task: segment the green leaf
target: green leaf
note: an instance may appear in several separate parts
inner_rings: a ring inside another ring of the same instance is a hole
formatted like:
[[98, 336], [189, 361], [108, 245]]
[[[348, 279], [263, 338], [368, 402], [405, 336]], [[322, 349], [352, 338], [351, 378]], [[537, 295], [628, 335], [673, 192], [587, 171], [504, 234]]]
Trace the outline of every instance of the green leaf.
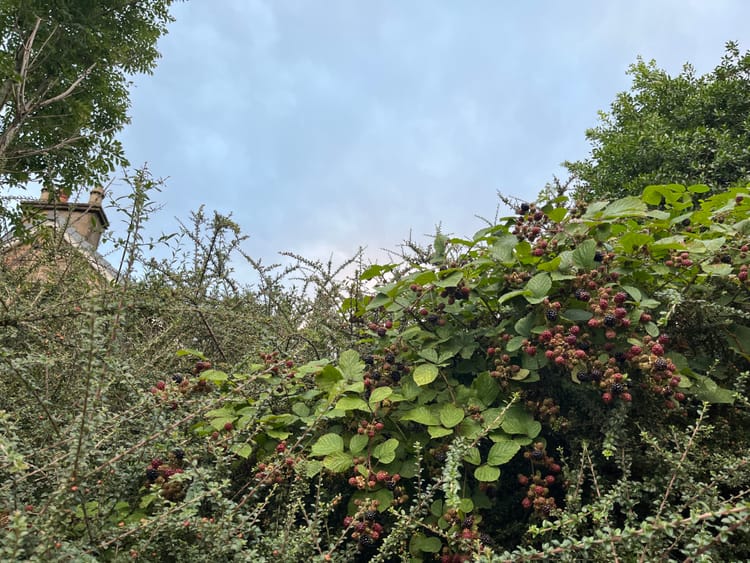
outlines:
[[325, 468], [335, 473], [340, 473], [349, 469], [353, 464], [353, 460], [351, 455], [342, 451], [334, 451], [326, 456], [323, 460], [322, 463]]
[[234, 453], [244, 459], [248, 459], [252, 452], [252, 447], [248, 444], [233, 444], [230, 449]]
[[325, 392], [329, 392], [336, 386], [338, 382], [343, 380], [343, 376], [339, 370], [333, 366], [327, 364], [315, 377], [315, 382], [317, 386]]
[[498, 299], [498, 304], [502, 304], [518, 296], [527, 296], [531, 294], [525, 289], [523, 290], [515, 290], [504, 294]]
[[509, 462], [520, 449], [520, 445], [512, 441], [499, 441], [492, 446], [488, 454], [487, 461], [488, 465], [501, 465]]
[[438, 367], [433, 364], [421, 364], [414, 369], [413, 378], [415, 383], [420, 386], [427, 385], [435, 380], [439, 373]]
[[621, 287], [627, 294], [631, 296], [634, 301], [639, 302], [642, 300], [642, 295], [641, 291], [637, 288], [632, 286], [625, 285]]
[[532, 297], [546, 297], [552, 287], [552, 281], [548, 273], [543, 272], [537, 274], [527, 281], [525, 288], [531, 293]]
[[467, 462], [477, 466], [481, 464], [481, 456], [478, 447], [472, 447], [463, 455], [463, 460]]
[[500, 388], [497, 382], [486, 371], [480, 373], [475, 379], [471, 386], [476, 392], [477, 396], [485, 406], [491, 405], [499, 394]]
[[349, 444], [349, 448], [352, 454], [357, 454], [362, 451], [366, 448], [369, 442], [369, 437], [365, 434], [357, 434], [359, 433], [353, 435], [351, 439]]
[[442, 547], [442, 543], [440, 539], [436, 537], [425, 537], [422, 533], [417, 533], [412, 536], [409, 545], [409, 550], [412, 555], [417, 556], [422, 552], [429, 553], [438, 553]]
[[534, 420], [531, 414], [522, 407], [518, 405], [514, 405], [508, 409], [504, 418], [501, 424], [502, 429], [509, 434], [524, 434], [532, 438], [536, 437], [541, 430], [541, 424]]
[[400, 418], [403, 421], [411, 421], [428, 426], [436, 426], [440, 424], [439, 420], [427, 407], [419, 406], [402, 414]]
[[428, 426], [428, 432], [431, 438], [435, 438], [434, 439], [449, 435], [453, 433], [453, 429], [445, 428], [442, 426]]
[[505, 234], [497, 239], [490, 248], [490, 252], [493, 258], [502, 263], [510, 263], [514, 261], [513, 251], [519, 239], [514, 235], [510, 234]]
[[323, 456], [339, 451], [343, 451], [344, 447], [344, 443], [343, 439], [339, 434], [333, 433], [329, 433], [320, 437], [311, 448], [311, 455], [316, 456]]
[[575, 308], [572, 308], [561, 311], [561, 316], [566, 319], [575, 322], [586, 321], [593, 317], [593, 313], [591, 311], [580, 309]]
[[596, 251], [596, 241], [589, 239], [584, 241], [576, 247], [572, 254], [573, 263], [578, 269], [587, 271], [595, 268], [596, 266], [594, 259]]
[[478, 481], [483, 482], [493, 482], [498, 480], [500, 476], [500, 471], [498, 468], [485, 464], [476, 468], [474, 472], [474, 476]]
[[351, 380], [356, 380], [360, 379], [365, 368], [365, 364], [361, 360], [359, 355], [356, 351], [350, 350], [346, 350], [341, 355], [339, 359], [338, 366], [345, 378]]
[[369, 403], [372, 404], [379, 402], [391, 396], [393, 392], [390, 387], [385, 386], [383, 387], [378, 387], [372, 391], [369, 399]]
[[721, 264], [708, 264], [702, 263], [701, 267], [704, 272], [711, 275], [722, 276], [728, 276], [732, 271], [732, 266], [729, 264], [719, 263]]
[[392, 438], [376, 446], [373, 450], [372, 455], [382, 463], [387, 464], [392, 462], [395, 458], [395, 452], [399, 444], [399, 440]]
[[362, 399], [358, 397], [350, 396], [344, 396], [336, 403], [335, 408], [336, 409], [347, 411], [350, 410], [360, 410], [368, 412], [372, 412], [367, 402]]
[[374, 264], [363, 271], [360, 277], [361, 280], [366, 281], [370, 280], [385, 273], [387, 273], [391, 271], [397, 267], [397, 264], [382, 265]]
[[192, 349], [179, 349], [176, 353], [176, 357], [181, 357], [190, 356], [199, 358], [201, 360], [207, 360], [206, 356], [202, 352]]
[[459, 424], [464, 418], [464, 410], [449, 403], [445, 403], [439, 412], [440, 421], [442, 425], [448, 428], [452, 428]]
[[418, 355], [429, 362], [435, 364], [439, 364], [438, 354], [435, 348], [427, 348], [418, 351]]
[[523, 336], [515, 336], [507, 342], [505, 347], [507, 352], [514, 352], [518, 350], [522, 347], [523, 343], [527, 338]]
[[200, 373], [199, 379], [200, 379], [212, 382], [222, 382], [228, 380], [228, 374], [222, 371], [210, 369]]
[[641, 217], [647, 210], [647, 206], [639, 197], [633, 196], [629, 196], [617, 200], [608, 205], [601, 213], [601, 219], [614, 219], [628, 217]]

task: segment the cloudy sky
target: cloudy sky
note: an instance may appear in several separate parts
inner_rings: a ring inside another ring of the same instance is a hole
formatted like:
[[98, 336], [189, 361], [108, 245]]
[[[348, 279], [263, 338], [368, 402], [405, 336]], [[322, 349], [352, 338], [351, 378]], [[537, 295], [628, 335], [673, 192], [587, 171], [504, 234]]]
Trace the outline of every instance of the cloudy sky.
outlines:
[[750, 3], [743, 0], [516, 1], [456, 0], [191, 0], [175, 4], [169, 34], [159, 44], [163, 57], [153, 75], [137, 77], [132, 94], [132, 123], [120, 135], [133, 166], [147, 163], [154, 176], [166, 178], [166, 189], [157, 197], [164, 207], [151, 221], [152, 234], [176, 229], [177, 220], [200, 206], [230, 214], [250, 237], [244, 248], [250, 255], [274, 262], [282, 249], [310, 257], [344, 259], [364, 245], [374, 258], [411, 235], [423, 242], [439, 222], [447, 233], [469, 236], [483, 225], [476, 215], [493, 217], [498, 203], [497, 191], [531, 200], [554, 175], [565, 176], [561, 161], [584, 158], [589, 149], [583, 132], [596, 123], [597, 110], [608, 108], [616, 93], [630, 87], [626, 69], [639, 55], [676, 74], [688, 60], [703, 74], [719, 63], [726, 40], [738, 40], [742, 49], [750, 49]]

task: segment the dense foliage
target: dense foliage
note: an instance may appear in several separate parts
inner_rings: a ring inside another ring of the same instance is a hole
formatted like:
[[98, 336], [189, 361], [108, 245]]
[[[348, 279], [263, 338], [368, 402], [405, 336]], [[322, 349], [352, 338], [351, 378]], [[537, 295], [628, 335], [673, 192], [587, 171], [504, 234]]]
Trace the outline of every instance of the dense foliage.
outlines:
[[[255, 264], [261, 283], [252, 291], [234, 283], [227, 265], [241, 238], [231, 219], [197, 213], [173, 243], [175, 260], [155, 264], [142, 251], [138, 215], [150, 212], [141, 177], [127, 210], [133, 227], [123, 244], [123, 266], [141, 262], [122, 283], [92, 295], [70, 271], [49, 283], [20, 278], [17, 270], [4, 270], [1, 356], [0, 512], [7, 532], [0, 540], [4, 560], [283, 561], [523, 561], [553, 557], [558, 560], [742, 560], [750, 557], [750, 482], [747, 384], [750, 366], [750, 189], [738, 188], [705, 198], [707, 186], [651, 186], [639, 196], [575, 207], [564, 198], [520, 205], [517, 214], [464, 239], [437, 236], [431, 249], [415, 249], [397, 263], [361, 268], [357, 279], [340, 280], [332, 266], [302, 261], [288, 272]], [[291, 275], [311, 284], [302, 291], [287, 284]]]
[[750, 170], [750, 52], [741, 53], [736, 44], [728, 42], [723, 60], [713, 71], [698, 77], [688, 64], [678, 76], [672, 76], [657, 67], [655, 62], [639, 61], [628, 70], [633, 78], [632, 90], [618, 94], [608, 113], [600, 113], [600, 124], [585, 134], [593, 146], [589, 159], [566, 164], [579, 183], [579, 191], [588, 198], [616, 197], [639, 194], [647, 185], [677, 182], [686, 184], [705, 183], [715, 190], [721, 190], [740, 180], [747, 180]]
[[125, 159], [116, 135], [128, 121], [129, 92], [130, 78], [137, 73], [151, 72], [157, 60], [156, 44], [171, 19], [167, 10], [172, 0], [69, 0], [50, 2], [46, 0], [1, 0], [0, 5], [0, 181], [4, 185], [24, 185], [30, 181], [44, 181], [67, 192], [103, 181]]

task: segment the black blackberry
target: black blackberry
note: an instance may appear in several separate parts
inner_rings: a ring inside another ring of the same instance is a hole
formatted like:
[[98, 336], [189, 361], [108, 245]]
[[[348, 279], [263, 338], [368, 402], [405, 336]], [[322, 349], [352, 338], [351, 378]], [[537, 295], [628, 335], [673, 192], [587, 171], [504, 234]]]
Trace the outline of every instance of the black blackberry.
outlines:
[[446, 461], [447, 457], [446, 453], [442, 451], [435, 453], [434, 457], [438, 463], [443, 463]]
[[721, 256], [721, 262], [727, 264], [731, 264], [732, 262], [732, 258], [729, 254], [725, 254]]
[[579, 341], [577, 344], [578, 349], [585, 351], [589, 350], [591, 345], [589, 342], [585, 341]]
[[593, 260], [596, 262], [602, 262], [604, 258], [604, 256], [602, 252], [600, 251], [596, 251]]
[[180, 384], [183, 380], [184, 379], [182, 375], [180, 374], [173, 374], [172, 377], [172, 379], [175, 383]]
[[396, 482], [394, 481], [390, 480], [386, 482], [386, 488], [391, 491], [395, 490], [396, 486]]
[[153, 468], [150, 468], [146, 470], [146, 477], [148, 481], [153, 483], [158, 478], [160, 474], [158, 470]]
[[472, 516], [468, 516], [462, 520], [461, 526], [464, 528], [470, 528], [473, 526], [474, 522], [474, 518]]
[[543, 451], [538, 449], [533, 449], [530, 454], [532, 459], [536, 460], [540, 460], [544, 457], [544, 453]]
[[381, 374], [379, 371], [375, 371], [370, 374], [370, 378], [373, 380], [377, 381], [381, 379]]
[[426, 318], [426, 320], [430, 323], [434, 324], [438, 322], [439, 316], [435, 314], [429, 314]]
[[556, 321], [558, 317], [558, 311], [554, 309], [548, 309], [545, 314], [547, 319], [548, 320], [552, 322]]
[[621, 364], [625, 362], [627, 358], [625, 353], [623, 352], [616, 352], [614, 355], [615, 360], [619, 363]]
[[577, 375], [577, 379], [581, 382], [587, 382], [592, 380], [592, 375], [588, 372], [579, 372]]
[[395, 361], [395, 355], [392, 353], [387, 353], [384, 358], [387, 363], [393, 364]]
[[527, 213], [530, 209], [530, 208], [529, 204], [525, 203], [522, 203], [520, 206], [520, 212], [523, 214]]
[[657, 358], [654, 363], [653, 366], [655, 370], [660, 371], [665, 371], [668, 367], [668, 361], [663, 358]]
[[611, 392], [615, 394], [617, 394], [621, 393], [625, 390], [625, 386], [621, 383], [620, 382], [616, 382], [611, 385]]
[[374, 361], [374, 359], [372, 355], [366, 355], [363, 360], [366, 365], [373, 365]]
[[548, 504], [544, 504], [541, 508], [541, 512], [545, 514], [545, 515], [549, 515], [551, 512], [551, 506]]
[[373, 521], [375, 520], [377, 516], [377, 512], [372, 510], [369, 510], [365, 512], [365, 519], [369, 521]]
[[397, 371], [395, 371], [390, 374], [391, 380], [395, 383], [399, 382], [401, 378], [401, 372]]
[[488, 547], [492, 547], [494, 545], [494, 541], [490, 535], [486, 533], [481, 533], [480, 536], [480, 540], [483, 545]]
[[611, 327], [609, 328], [616, 326], [617, 319], [614, 315], [610, 314], [608, 314], [604, 316], [603, 322], [606, 327]]
[[359, 543], [363, 546], [364, 546], [368, 547], [373, 545], [374, 541], [371, 536], [366, 534], [362, 534], [359, 539]]
[[183, 460], [185, 456], [185, 452], [181, 449], [179, 448], [175, 448], [172, 452], [176, 459], [181, 460]]
[[581, 301], [588, 302], [591, 298], [591, 296], [589, 292], [585, 290], [581, 289], [577, 289], [574, 294], [575, 298]]
[[603, 375], [601, 371], [597, 369], [593, 369], [590, 373], [591, 379], [592, 381], [596, 381], [597, 382], [601, 380], [602, 375]]

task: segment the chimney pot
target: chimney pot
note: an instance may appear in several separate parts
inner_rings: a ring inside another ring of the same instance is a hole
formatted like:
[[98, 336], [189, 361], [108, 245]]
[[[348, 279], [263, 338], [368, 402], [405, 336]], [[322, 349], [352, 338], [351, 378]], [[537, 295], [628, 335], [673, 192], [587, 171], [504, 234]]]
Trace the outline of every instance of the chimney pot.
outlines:
[[44, 202], [48, 202], [49, 200], [49, 189], [46, 187], [42, 187], [41, 191], [40, 200], [40, 201]]
[[99, 187], [92, 189], [90, 193], [89, 205], [93, 206], [97, 206], [101, 207], [103, 202], [104, 190]]

